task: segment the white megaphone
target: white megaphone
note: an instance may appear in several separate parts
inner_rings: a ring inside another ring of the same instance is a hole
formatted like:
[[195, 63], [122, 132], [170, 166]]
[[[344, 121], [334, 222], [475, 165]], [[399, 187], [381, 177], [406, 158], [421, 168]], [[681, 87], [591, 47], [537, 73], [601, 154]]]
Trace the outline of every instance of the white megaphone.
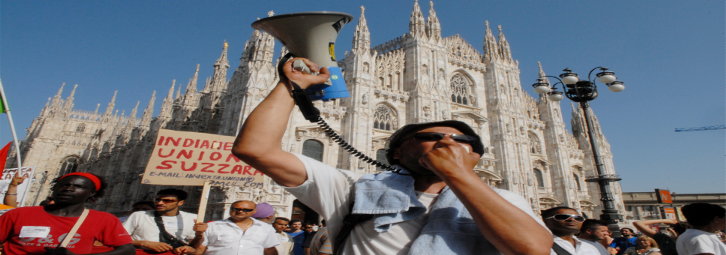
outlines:
[[341, 28], [352, 20], [352, 16], [346, 13], [322, 11], [320, 12], [309, 12], [277, 15], [258, 20], [251, 24], [253, 28], [267, 32], [284, 44], [290, 53], [296, 56], [307, 58], [319, 65], [327, 67], [331, 75], [327, 84], [314, 85], [306, 89], [311, 100], [328, 100], [350, 96], [344, 81], [341, 69], [337, 66], [335, 55], [335, 42]]

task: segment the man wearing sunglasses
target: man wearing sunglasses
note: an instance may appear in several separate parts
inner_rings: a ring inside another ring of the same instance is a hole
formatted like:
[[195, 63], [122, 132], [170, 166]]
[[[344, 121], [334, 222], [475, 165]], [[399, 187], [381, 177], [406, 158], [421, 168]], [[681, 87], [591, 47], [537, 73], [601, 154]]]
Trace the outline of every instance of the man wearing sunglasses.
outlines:
[[588, 242], [584, 242], [575, 236], [580, 230], [585, 218], [579, 214], [579, 212], [572, 208], [568, 207], [555, 207], [542, 211], [542, 217], [547, 227], [552, 233], [554, 236], [554, 244], [550, 255], [596, 255], [601, 253], [596, 246]]
[[276, 255], [277, 251], [274, 247], [280, 244], [274, 228], [268, 223], [256, 219], [252, 217], [256, 211], [256, 203], [246, 200], [233, 202], [230, 208], [230, 217], [224, 220], [207, 223], [200, 222], [195, 224], [194, 229], [198, 236], [202, 235], [202, 243], [196, 247], [196, 254], [215, 255]]
[[[306, 59], [296, 58], [281, 64], [281, 81], [247, 118], [239, 133], [232, 151], [236, 156], [267, 175], [328, 221], [329, 236], [338, 254], [548, 254], [552, 243], [551, 234], [538, 222], [528, 202], [520, 196], [511, 192], [490, 187], [473, 171], [484, 151], [483, 143], [474, 130], [465, 123], [457, 121], [446, 121], [406, 125], [390, 136], [387, 160], [401, 169], [399, 173], [389, 172], [360, 176], [361, 172], [341, 170], [304, 156], [282, 150], [283, 139], [294, 104], [289, 89], [295, 85], [305, 89], [312, 85], [325, 83], [330, 76], [329, 72]], [[303, 61], [315, 75], [291, 68], [294, 59]], [[362, 100], [359, 93], [353, 100]], [[409, 120], [419, 116], [407, 116]]]
[[157, 192], [154, 202], [154, 210], [133, 212], [123, 224], [125, 228], [132, 237], [134, 246], [138, 247], [137, 254], [179, 253], [180, 251], [191, 248], [189, 245], [195, 236], [193, 229], [194, 222], [196, 218], [196, 214], [181, 211], [180, 207], [184, 205], [187, 194], [185, 191], [177, 189], [164, 189]]

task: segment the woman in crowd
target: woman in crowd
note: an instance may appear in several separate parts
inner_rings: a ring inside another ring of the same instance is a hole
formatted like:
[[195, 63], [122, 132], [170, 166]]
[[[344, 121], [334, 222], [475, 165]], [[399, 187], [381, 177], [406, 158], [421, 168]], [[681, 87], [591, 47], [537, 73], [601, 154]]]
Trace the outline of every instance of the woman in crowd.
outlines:
[[[98, 177], [89, 173], [75, 172], [62, 176], [55, 180], [52, 190], [51, 199], [54, 203], [45, 206], [23, 207], [11, 210], [0, 216], [0, 243], [3, 243], [4, 253], [21, 255], [26, 254], [102, 254], [115, 255], [122, 254], [129, 255], [134, 254], [134, 248], [131, 244], [131, 238], [118, 220], [114, 215], [104, 212], [86, 209], [86, 203], [94, 201], [102, 195], [106, 184]], [[109, 248], [102, 250], [93, 244], [97, 241]], [[69, 235], [73, 228], [77, 229], [73, 235]]]
[[624, 254], [629, 255], [662, 255], [655, 240], [653, 238], [643, 235], [636, 238], [636, 247], [631, 247], [626, 250]]

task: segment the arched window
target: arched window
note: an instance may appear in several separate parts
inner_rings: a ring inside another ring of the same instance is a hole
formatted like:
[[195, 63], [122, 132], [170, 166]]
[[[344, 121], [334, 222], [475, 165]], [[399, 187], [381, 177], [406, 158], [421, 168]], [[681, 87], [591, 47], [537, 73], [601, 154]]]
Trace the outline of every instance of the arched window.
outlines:
[[76, 156], [69, 156], [71, 157], [67, 157], [61, 162], [61, 166], [58, 172], [58, 176], [62, 176], [69, 173], [76, 172], [79, 164], [80, 164], [80, 160], [81, 159]]
[[[386, 153], [387, 151], [384, 149], [380, 149], [376, 151], [376, 160], [380, 162], [385, 164], [389, 164], [388, 160], [387, 162]], [[376, 169], [382, 171], [383, 169], [379, 167]]]
[[302, 154], [311, 158], [321, 161], [323, 160], [323, 143], [319, 141], [312, 139], [307, 139], [303, 144], [303, 149]]
[[76, 131], [76, 132], [81, 133], [85, 131], [85, 124], [83, 123], [81, 123], [77, 126]]
[[573, 177], [576, 184], [577, 190], [582, 191], [582, 187], [581, 185], [579, 176], [577, 174], [573, 174]]
[[529, 132], [530, 148], [530, 152], [534, 154], [540, 154], [542, 153], [541, 144], [539, 139], [536, 134], [530, 133]]
[[392, 130], [397, 129], [397, 118], [394, 110], [387, 106], [380, 103], [376, 109], [374, 116], [374, 121], [373, 125], [375, 129], [388, 130]]
[[452, 102], [467, 105], [474, 104], [474, 98], [471, 92], [471, 88], [473, 83], [470, 79], [459, 73], [457, 73], [452, 77], [451, 82], [451, 86], [452, 94], [451, 96]]
[[544, 183], [544, 179], [542, 171], [536, 168], [535, 167], [534, 171], [537, 182], [537, 187], [539, 188], [543, 188], [545, 187]]

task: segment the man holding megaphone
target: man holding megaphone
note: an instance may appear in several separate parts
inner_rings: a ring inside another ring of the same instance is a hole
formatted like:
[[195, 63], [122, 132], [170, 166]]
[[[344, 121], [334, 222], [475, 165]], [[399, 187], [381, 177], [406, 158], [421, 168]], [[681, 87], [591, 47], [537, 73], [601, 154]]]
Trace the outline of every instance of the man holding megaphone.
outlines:
[[[241, 159], [267, 175], [327, 220], [330, 240], [334, 240], [334, 248], [338, 254], [548, 254], [553, 243], [552, 236], [532, 212], [530, 205], [524, 198], [511, 192], [490, 187], [480, 179], [473, 170], [483, 152], [483, 146], [479, 137], [467, 124], [457, 121], [446, 121], [405, 125], [390, 137], [387, 158], [402, 171], [359, 176], [351, 171], [338, 169], [305, 156], [284, 151], [281, 146], [283, 137], [294, 103], [290, 93], [293, 83], [303, 89], [325, 82], [331, 76], [326, 68], [321, 68], [307, 59], [293, 58], [282, 64], [281, 81], [247, 118], [234, 144], [233, 153]], [[295, 60], [302, 60], [310, 70], [292, 67]]]

